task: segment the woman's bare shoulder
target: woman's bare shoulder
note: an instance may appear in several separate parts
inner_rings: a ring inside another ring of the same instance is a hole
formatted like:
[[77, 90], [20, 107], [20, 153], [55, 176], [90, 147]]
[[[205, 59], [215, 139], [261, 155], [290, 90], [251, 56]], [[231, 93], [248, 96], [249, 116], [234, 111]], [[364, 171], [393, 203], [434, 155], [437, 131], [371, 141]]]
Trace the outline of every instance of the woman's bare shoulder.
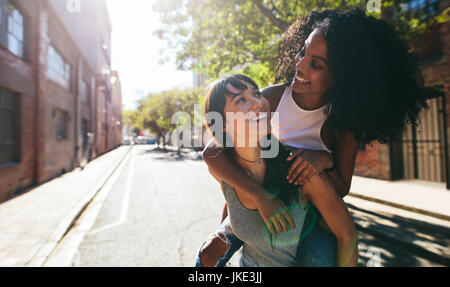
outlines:
[[270, 98], [278, 96], [282, 96], [281, 95], [284, 91], [286, 87], [286, 84], [275, 84], [277, 85], [272, 85], [262, 89], [261, 92], [261, 94], [265, 97], [269, 99]]
[[277, 107], [283, 93], [286, 88], [286, 84], [279, 84], [275, 85], [272, 85], [261, 90], [261, 94], [270, 102], [272, 112], [273, 111], [275, 111]]

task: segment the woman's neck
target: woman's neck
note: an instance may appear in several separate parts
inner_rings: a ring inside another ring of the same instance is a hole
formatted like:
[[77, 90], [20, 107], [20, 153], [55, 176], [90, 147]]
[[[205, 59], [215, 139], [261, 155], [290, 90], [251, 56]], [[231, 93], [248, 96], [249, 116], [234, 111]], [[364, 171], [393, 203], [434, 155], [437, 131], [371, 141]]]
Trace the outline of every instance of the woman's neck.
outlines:
[[297, 93], [293, 91], [292, 92], [292, 97], [296, 104], [301, 108], [305, 110], [314, 110], [319, 108], [325, 105], [326, 103], [324, 99], [323, 95], [308, 95], [304, 93]]
[[234, 147], [235, 155], [236, 153], [235, 159], [239, 166], [250, 173], [252, 177], [258, 181], [262, 182], [264, 179], [265, 165], [263, 160], [261, 157], [261, 148], [259, 145], [256, 147]]

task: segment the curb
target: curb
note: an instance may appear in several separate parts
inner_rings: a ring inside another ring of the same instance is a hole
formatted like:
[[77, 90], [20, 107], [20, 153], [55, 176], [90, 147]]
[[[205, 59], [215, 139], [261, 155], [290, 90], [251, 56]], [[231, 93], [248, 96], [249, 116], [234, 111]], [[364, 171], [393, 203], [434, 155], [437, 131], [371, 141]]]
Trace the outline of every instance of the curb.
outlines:
[[68, 214], [58, 225], [47, 241], [27, 262], [24, 266], [31, 267], [39, 267], [43, 265], [51, 254], [55, 249], [59, 243], [70, 230], [87, 207], [101, 190], [118, 167], [123, 161], [127, 156], [131, 150], [133, 146], [130, 146], [123, 156], [113, 168], [112, 167], [103, 179], [85, 196], [79, 201], [75, 207], [70, 210]]
[[389, 201], [379, 199], [355, 193], [350, 193], [346, 196], [349, 196], [362, 199], [368, 201], [374, 202], [393, 207], [420, 214], [448, 221], [450, 221], [450, 216], [426, 210], [408, 206], [396, 203]]

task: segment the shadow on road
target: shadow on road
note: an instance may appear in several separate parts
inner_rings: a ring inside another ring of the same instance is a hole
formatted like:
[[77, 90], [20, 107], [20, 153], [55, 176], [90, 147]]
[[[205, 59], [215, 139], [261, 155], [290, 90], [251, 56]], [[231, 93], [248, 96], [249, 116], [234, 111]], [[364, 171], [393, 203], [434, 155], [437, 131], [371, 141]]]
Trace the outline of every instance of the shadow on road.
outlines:
[[390, 214], [380, 212], [378, 213], [362, 209], [350, 204], [347, 204], [350, 210], [354, 221], [357, 227], [359, 236], [359, 266], [372, 266], [376, 265], [387, 266], [450, 266], [450, 260], [450, 229], [443, 226]]
[[154, 159], [158, 160], [171, 161], [175, 162], [176, 161], [192, 160], [197, 161], [202, 161], [202, 157], [200, 152], [197, 152], [191, 149], [183, 148], [182, 148], [180, 153], [175, 149], [170, 148], [166, 148], [166, 149], [158, 147], [157, 147], [146, 149], [137, 154], [155, 154]]

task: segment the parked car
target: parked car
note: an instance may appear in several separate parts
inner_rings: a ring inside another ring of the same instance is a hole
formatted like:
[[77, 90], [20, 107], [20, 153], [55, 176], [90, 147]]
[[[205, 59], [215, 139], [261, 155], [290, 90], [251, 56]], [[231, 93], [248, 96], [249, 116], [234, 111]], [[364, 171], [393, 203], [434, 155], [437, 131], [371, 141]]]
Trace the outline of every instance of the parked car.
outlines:
[[138, 144], [146, 144], [147, 142], [147, 138], [143, 136], [139, 136], [135, 139], [135, 143]]
[[156, 138], [151, 138], [153, 139], [147, 139], [147, 142], [145, 143], [150, 144], [155, 144], [156, 142]]
[[124, 136], [123, 140], [123, 144], [126, 145], [132, 145], [133, 143], [133, 138], [130, 136]]

